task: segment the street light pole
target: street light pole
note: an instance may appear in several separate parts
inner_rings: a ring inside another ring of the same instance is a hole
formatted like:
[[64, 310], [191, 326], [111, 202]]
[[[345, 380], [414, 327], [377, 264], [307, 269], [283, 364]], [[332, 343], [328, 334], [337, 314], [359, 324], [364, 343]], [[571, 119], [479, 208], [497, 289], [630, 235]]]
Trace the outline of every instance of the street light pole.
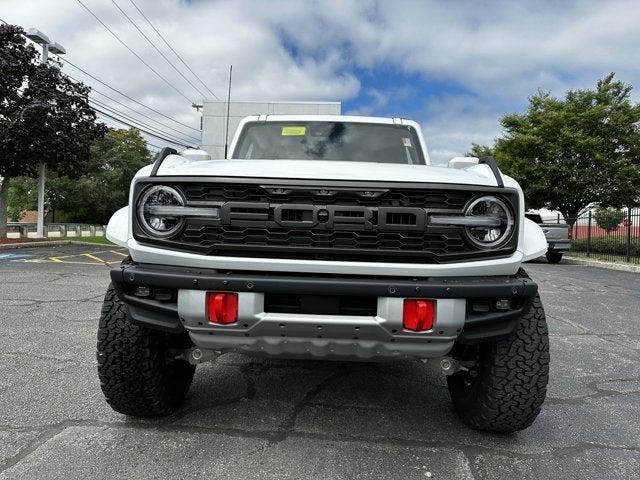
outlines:
[[[45, 198], [46, 167], [41, 161], [38, 165], [38, 197], [37, 220], [37, 231], [36, 235], [39, 239], [44, 237], [44, 220]], [[48, 60], [48, 44], [42, 44], [42, 50], [41, 63], [46, 64]]]
[[[49, 51], [59, 55], [66, 53], [66, 50], [60, 44], [51, 41], [45, 34], [34, 28], [28, 28], [25, 35], [31, 40], [41, 45], [42, 50], [41, 63], [46, 64], [48, 60], [48, 55]], [[46, 170], [46, 165], [41, 161], [38, 166], [38, 173], [39, 177], [38, 184], [38, 200], [37, 223], [37, 237], [40, 238], [44, 237], [44, 210], [45, 192]]]

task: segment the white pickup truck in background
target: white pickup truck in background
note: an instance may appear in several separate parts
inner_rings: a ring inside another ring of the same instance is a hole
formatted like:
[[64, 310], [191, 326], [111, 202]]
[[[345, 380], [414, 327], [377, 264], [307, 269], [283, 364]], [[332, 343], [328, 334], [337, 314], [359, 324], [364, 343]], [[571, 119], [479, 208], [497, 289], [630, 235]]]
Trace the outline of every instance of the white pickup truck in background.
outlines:
[[537, 224], [541, 227], [545, 235], [548, 245], [548, 249], [546, 253], [546, 258], [549, 263], [558, 263], [562, 260], [563, 253], [569, 250], [571, 245], [568, 233], [569, 229], [568, 224], [554, 223], [545, 223], [540, 214], [531, 212], [525, 213], [525, 217]]

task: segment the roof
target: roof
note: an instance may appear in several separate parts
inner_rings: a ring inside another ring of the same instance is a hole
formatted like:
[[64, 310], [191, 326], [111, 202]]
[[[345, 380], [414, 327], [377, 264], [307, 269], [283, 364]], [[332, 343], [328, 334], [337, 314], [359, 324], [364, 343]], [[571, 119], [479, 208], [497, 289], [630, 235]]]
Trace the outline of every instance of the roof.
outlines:
[[331, 115], [309, 114], [297, 114], [293, 115], [275, 114], [263, 114], [250, 117], [253, 121], [317, 121], [340, 122], [367, 123], [397, 124], [400, 125], [415, 125], [414, 121], [407, 119], [392, 117], [355, 116], [353, 115]]

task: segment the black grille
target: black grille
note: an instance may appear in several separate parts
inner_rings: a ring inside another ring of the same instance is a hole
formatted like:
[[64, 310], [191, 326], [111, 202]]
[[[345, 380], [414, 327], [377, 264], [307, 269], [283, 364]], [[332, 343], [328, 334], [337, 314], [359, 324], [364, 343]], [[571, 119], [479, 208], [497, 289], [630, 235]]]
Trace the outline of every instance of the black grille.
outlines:
[[[517, 235], [499, 250], [479, 250], [466, 239], [464, 228], [457, 226], [431, 226], [426, 219], [430, 213], [462, 214], [465, 205], [477, 195], [489, 193], [503, 195], [517, 211], [517, 194], [507, 189], [480, 189], [472, 186], [467, 190], [443, 188], [439, 186], [428, 187], [418, 184], [391, 186], [387, 184], [363, 184], [339, 182], [328, 185], [274, 185], [265, 180], [250, 184], [228, 182], [222, 183], [192, 183], [179, 181], [170, 182], [181, 190], [189, 206], [220, 206], [220, 218], [187, 218], [183, 229], [172, 239], [163, 240], [148, 238], [134, 223], [134, 235], [141, 241], [211, 255], [326, 260], [437, 263], [506, 255], [515, 250]], [[138, 192], [145, 187], [140, 184]]]
[[429, 251], [435, 254], [460, 253], [468, 250], [460, 231], [436, 234], [425, 234], [425, 232], [397, 232], [314, 230], [310, 229], [262, 228], [222, 226], [208, 225], [192, 221], [183, 232], [181, 240], [187, 243], [199, 245], [235, 245], [258, 246], [305, 247], [331, 249], [363, 249], [386, 250]]

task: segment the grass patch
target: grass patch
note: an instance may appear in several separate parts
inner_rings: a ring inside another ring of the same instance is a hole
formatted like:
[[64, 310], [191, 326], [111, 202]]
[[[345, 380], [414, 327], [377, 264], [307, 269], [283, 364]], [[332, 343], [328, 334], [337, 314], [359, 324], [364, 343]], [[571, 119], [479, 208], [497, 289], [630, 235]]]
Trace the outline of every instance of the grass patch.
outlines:
[[87, 237], [69, 237], [59, 238], [62, 239], [74, 241], [86, 243], [90, 243], [98, 245], [114, 246], [115, 244], [109, 241], [106, 237], [102, 236], [91, 236]]
[[594, 252], [589, 255], [585, 252], [571, 250], [565, 253], [567, 256], [577, 258], [588, 260], [595, 260], [605, 262], [615, 263], [629, 265], [640, 265], [640, 257], [630, 257], [628, 262], [625, 255], [609, 254], [605, 254]]

